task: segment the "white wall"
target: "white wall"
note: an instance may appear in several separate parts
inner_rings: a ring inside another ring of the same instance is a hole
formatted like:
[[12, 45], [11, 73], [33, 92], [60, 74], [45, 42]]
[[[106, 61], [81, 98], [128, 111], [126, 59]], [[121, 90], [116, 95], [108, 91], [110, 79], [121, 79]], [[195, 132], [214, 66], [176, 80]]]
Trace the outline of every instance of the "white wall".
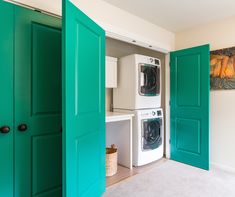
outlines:
[[[166, 30], [160, 27], [146, 21], [125, 11], [120, 9], [101, 0], [95, 0], [91, 1], [83, 0], [71, 0], [75, 5], [106, 30], [106, 34], [111, 37], [131, 42], [132, 40], [136, 40], [141, 46], [147, 47], [151, 45], [153, 50], [154, 49], [158, 50], [162, 52], [168, 52], [174, 50], [175, 38], [173, 33]], [[61, 16], [61, 0], [52, 0], [48, 1], [42, 0], [14, 0], [17, 2], [23, 3], [28, 5], [42, 9], [56, 14]]]
[[[213, 164], [229, 169], [235, 170], [235, 153], [234, 155], [235, 147], [235, 90], [223, 90], [221, 91], [211, 91], [211, 132], [211, 160]], [[234, 17], [205, 25], [176, 34], [176, 49], [180, 49], [208, 43], [211, 45], [211, 50], [219, 49], [224, 48], [235, 46], [235, 17]]]

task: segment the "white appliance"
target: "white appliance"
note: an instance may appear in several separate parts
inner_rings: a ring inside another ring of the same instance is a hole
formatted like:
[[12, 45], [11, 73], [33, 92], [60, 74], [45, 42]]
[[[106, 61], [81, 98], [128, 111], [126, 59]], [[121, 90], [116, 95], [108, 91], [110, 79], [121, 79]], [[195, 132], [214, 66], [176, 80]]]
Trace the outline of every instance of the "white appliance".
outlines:
[[[131, 112], [135, 112], [135, 115], [133, 123], [133, 165], [136, 166], [141, 166], [152, 162], [160, 159], [163, 157], [164, 145], [164, 125], [163, 110], [160, 108], [157, 109], [135, 110]], [[130, 110], [118, 110], [116, 111], [123, 112], [130, 112]]]
[[119, 59], [118, 72], [118, 87], [113, 90], [113, 108], [118, 109], [128, 109], [132, 110], [137, 109], [141, 109], [156, 108], [161, 107], [161, 62], [159, 59], [142, 55], [134, 54]]

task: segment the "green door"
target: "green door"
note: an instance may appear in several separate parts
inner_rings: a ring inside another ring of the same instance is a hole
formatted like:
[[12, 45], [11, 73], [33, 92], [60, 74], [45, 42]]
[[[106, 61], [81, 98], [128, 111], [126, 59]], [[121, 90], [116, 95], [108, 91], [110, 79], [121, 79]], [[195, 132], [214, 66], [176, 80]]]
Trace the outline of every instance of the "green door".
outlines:
[[79, 10], [68, 0], [64, 0], [63, 3], [63, 89], [63, 177], [63, 197], [97, 197], [101, 196], [105, 189], [105, 97], [105, 32], [95, 23]]
[[62, 121], [61, 115], [62, 105], [61, 51], [61, 21], [50, 16], [16, 6], [15, 9], [15, 98], [15, 197], [58, 197], [62, 196], [62, 135], [61, 131]]
[[0, 83], [1, 98], [0, 101], [0, 197], [13, 197], [13, 138], [14, 134], [13, 132], [14, 128], [13, 117], [13, 59], [13, 29], [14, 13], [13, 6], [4, 2], [0, 0], [0, 25], [4, 30], [3, 32], [1, 28], [0, 35], [0, 74], [1, 72]]
[[171, 131], [170, 135], [171, 151], [171, 159], [191, 165], [208, 170], [209, 168], [209, 94], [210, 90], [209, 77], [209, 45], [206, 45], [197, 47], [173, 52], [170, 55], [170, 105], [171, 103], [170, 110]]

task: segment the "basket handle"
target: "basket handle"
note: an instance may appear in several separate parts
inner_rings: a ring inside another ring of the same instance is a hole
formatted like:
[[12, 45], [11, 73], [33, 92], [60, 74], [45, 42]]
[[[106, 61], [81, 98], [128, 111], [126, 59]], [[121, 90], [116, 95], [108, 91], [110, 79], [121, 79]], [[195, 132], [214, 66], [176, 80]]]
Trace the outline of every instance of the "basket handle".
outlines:
[[116, 144], [112, 144], [111, 147], [111, 148], [116, 149], [117, 149], [117, 145]]

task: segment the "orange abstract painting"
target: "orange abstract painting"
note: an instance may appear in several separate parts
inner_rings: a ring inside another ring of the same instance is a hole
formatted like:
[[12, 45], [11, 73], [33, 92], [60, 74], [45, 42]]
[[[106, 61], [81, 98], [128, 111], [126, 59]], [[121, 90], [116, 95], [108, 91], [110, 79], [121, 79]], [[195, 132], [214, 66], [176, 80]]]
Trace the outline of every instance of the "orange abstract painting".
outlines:
[[229, 48], [213, 51], [211, 51], [210, 60], [210, 82], [211, 88], [212, 90], [227, 89], [235, 89], [235, 47], [231, 47], [233, 48]]

